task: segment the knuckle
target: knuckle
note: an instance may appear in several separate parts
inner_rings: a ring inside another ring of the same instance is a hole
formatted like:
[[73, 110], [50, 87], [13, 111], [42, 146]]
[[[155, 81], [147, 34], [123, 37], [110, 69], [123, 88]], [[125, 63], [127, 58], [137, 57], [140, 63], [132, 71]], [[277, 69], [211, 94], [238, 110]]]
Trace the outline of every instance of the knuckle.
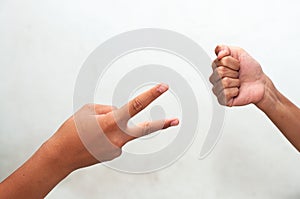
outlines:
[[[114, 145], [115, 145], [120, 148], [126, 143], [122, 140], [123, 139], [117, 138], [113, 141]], [[115, 152], [118, 153], [118, 151]]]
[[143, 129], [142, 136], [145, 135], [149, 134], [151, 131], [151, 123], [149, 122], [145, 122], [143, 126]]
[[143, 105], [142, 101], [138, 98], [135, 98], [133, 102], [133, 109], [138, 112], [142, 110], [143, 109]]
[[224, 101], [224, 97], [222, 96], [220, 96], [217, 98], [220, 105], [225, 105]]
[[212, 91], [214, 94], [215, 95], [217, 96], [217, 89], [218, 88], [214, 87], [213, 86]]
[[210, 83], [213, 84], [213, 76], [212, 74], [209, 78]]
[[232, 57], [229, 56], [227, 56], [225, 57], [220, 60], [220, 64], [226, 66], [229, 64], [229, 59]]
[[212, 63], [211, 67], [214, 69], [218, 66], [218, 60], [216, 58]]
[[217, 68], [217, 72], [220, 78], [224, 77], [226, 73], [226, 71], [225, 67], [221, 66]]
[[224, 88], [230, 87], [231, 83], [230, 79], [228, 77], [224, 77], [222, 80], [223, 89]]
[[154, 98], [157, 97], [158, 94], [160, 93], [158, 87], [155, 88], [157, 89], [152, 89], [150, 90], [151, 96], [152, 97]]
[[117, 134], [111, 137], [110, 136], [110, 141], [115, 147], [116, 145], [116, 154], [118, 151], [117, 152], [118, 147], [120, 149], [125, 143], [120, 135]]

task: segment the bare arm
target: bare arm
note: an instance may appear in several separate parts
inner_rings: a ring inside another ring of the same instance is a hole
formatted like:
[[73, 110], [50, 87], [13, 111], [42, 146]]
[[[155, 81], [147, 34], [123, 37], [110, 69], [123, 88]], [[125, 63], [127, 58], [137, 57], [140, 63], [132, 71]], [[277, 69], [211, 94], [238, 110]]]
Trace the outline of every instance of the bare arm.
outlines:
[[269, 78], [267, 78], [265, 89], [265, 93], [264, 97], [260, 102], [255, 105], [264, 112], [278, 128], [289, 141], [294, 145], [296, 149], [300, 152], [300, 109], [279, 92], [275, 87]]
[[218, 58], [212, 63], [213, 73], [210, 78], [210, 80], [213, 85], [213, 92], [217, 97], [220, 104], [228, 106], [243, 106], [249, 104], [254, 104], [267, 115], [283, 134], [295, 147], [300, 152], [300, 109], [291, 102], [278, 91], [270, 79], [264, 73], [259, 63], [254, 59], [244, 50], [238, 47], [218, 46], [215, 51]]
[[119, 109], [110, 106], [91, 104], [84, 106], [65, 122], [52, 137], [48, 140], [34, 153], [32, 157], [0, 184], [0, 198], [44, 198], [58, 183], [72, 172], [77, 169], [113, 159], [117, 157], [121, 154], [121, 149], [127, 142], [147, 134], [163, 129], [178, 125], [178, 119], [170, 119], [148, 122], [132, 127], [127, 126], [128, 120], [141, 111], [168, 89], [167, 85], [162, 84], [156, 86], [135, 98]]

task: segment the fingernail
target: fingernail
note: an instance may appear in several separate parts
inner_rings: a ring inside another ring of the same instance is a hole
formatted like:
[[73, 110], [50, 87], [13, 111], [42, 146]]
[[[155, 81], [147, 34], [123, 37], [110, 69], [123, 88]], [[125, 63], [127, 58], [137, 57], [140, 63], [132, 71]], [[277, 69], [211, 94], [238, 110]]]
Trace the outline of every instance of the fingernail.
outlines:
[[173, 120], [170, 124], [170, 126], [177, 126], [179, 124], [179, 120], [175, 119], [177, 120]]
[[167, 84], [160, 84], [158, 88], [157, 89], [158, 92], [163, 93], [167, 91], [169, 87], [168, 86]]

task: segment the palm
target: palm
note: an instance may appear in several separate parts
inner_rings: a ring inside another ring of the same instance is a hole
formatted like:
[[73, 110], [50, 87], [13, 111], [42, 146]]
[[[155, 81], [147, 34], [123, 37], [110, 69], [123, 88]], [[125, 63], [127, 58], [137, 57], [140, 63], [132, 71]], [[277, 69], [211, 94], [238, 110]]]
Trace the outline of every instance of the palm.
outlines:
[[229, 48], [231, 49], [231, 53], [233, 57], [239, 60], [240, 64], [240, 69], [239, 73], [240, 85], [239, 94], [233, 101], [233, 106], [239, 106], [246, 105], [252, 103], [256, 103], [260, 101], [263, 97], [264, 93], [264, 74], [259, 63], [255, 60], [245, 51], [239, 48]]

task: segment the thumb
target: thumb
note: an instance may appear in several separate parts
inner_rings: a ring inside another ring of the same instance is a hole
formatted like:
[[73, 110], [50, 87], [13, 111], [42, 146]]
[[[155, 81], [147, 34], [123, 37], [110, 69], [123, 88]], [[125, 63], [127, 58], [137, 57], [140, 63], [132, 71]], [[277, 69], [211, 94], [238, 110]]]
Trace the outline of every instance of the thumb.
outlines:
[[231, 55], [231, 51], [229, 47], [225, 45], [218, 45], [215, 49], [215, 53], [217, 56], [218, 60], [220, 60], [224, 57], [229, 56]]

